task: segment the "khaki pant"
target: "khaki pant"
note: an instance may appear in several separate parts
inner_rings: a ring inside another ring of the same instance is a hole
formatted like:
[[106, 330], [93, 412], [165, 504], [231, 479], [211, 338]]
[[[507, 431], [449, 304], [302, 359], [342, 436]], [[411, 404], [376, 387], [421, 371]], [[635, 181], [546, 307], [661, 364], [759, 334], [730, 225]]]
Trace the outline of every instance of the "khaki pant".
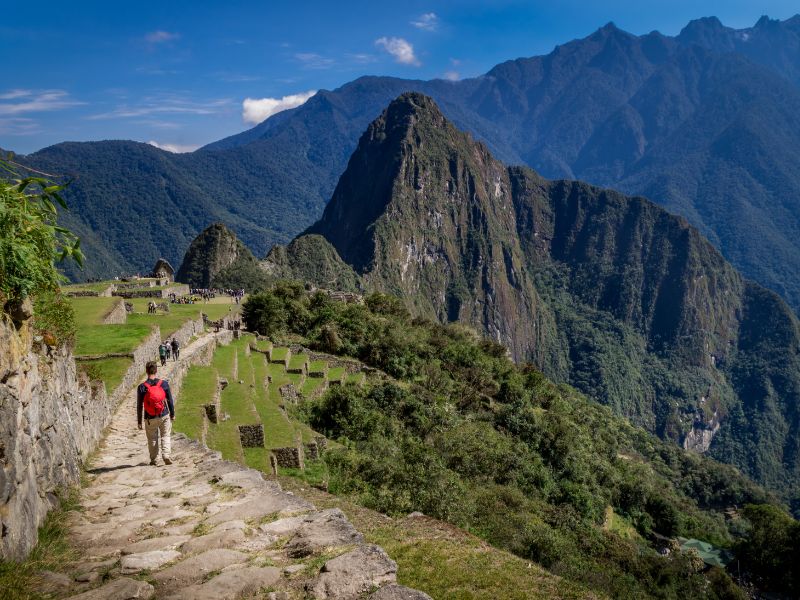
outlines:
[[159, 436], [161, 440], [161, 451], [163, 460], [171, 458], [171, 420], [168, 414], [157, 418], [145, 419], [145, 429], [148, 445], [150, 460], [155, 461], [159, 452]]

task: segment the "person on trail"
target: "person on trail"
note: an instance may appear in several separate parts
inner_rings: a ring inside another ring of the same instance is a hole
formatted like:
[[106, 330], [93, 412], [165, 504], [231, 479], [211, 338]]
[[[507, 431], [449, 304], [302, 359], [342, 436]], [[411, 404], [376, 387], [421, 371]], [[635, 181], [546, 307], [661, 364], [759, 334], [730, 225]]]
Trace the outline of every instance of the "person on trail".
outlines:
[[180, 349], [178, 340], [174, 337], [171, 343], [172, 353], [174, 357], [174, 361], [175, 359], [177, 361], [179, 357], [179, 353]]
[[174, 403], [169, 385], [166, 380], [156, 378], [157, 368], [155, 361], [149, 361], [146, 365], [147, 379], [137, 387], [137, 421], [139, 430], [143, 429], [143, 416], [150, 460], [150, 465], [156, 465], [156, 460], [160, 447], [163, 460], [166, 465], [172, 464], [171, 455], [171, 436], [172, 422], [175, 418]]
[[171, 346], [168, 340], [164, 342], [164, 344], [166, 352], [166, 359], [169, 360], [171, 356]]
[[160, 361], [162, 366], [165, 366], [168, 355], [167, 356], [168, 350], [166, 344], [162, 342], [159, 346], [158, 350], [159, 354]]

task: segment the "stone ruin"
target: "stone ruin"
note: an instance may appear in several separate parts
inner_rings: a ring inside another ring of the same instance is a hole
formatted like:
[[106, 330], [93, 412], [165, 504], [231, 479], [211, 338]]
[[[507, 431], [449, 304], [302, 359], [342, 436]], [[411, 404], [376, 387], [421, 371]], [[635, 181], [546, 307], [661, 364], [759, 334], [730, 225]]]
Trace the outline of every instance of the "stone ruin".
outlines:
[[273, 448], [271, 451], [274, 456], [278, 466], [286, 468], [304, 469], [304, 455], [302, 446], [295, 446], [293, 447]]
[[300, 401], [300, 396], [298, 391], [293, 384], [289, 383], [284, 385], [279, 388], [282, 400], [286, 403], [296, 404]]
[[264, 448], [264, 430], [262, 424], [255, 424], [253, 425], [239, 425], [238, 429], [242, 448]]
[[217, 408], [215, 404], [205, 404], [204, 409], [209, 422], [216, 424], [218, 421]]

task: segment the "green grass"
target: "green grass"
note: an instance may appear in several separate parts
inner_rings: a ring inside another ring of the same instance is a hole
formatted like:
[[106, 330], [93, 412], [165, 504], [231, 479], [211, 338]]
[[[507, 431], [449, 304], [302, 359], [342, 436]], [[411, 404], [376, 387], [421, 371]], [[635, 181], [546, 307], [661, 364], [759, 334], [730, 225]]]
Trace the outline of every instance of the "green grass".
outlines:
[[97, 325], [102, 324], [103, 319], [120, 300], [119, 298], [111, 297], [73, 297], [68, 299], [74, 310], [76, 326], [79, 329], [92, 325]]
[[[238, 353], [238, 377], [234, 380], [229, 378], [229, 385], [221, 392], [220, 401], [221, 412], [229, 414], [230, 418], [215, 425], [208, 426], [207, 445], [221, 451], [224, 458], [245, 463], [245, 455], [241, 446], [238, 430], [238, 425], [245, 424], [252, 424], [258, 422], [258, 413], [253, 402], [256, 388], [250, 386], [255, 383], [252, 358], [245, 355], [245, 347], [249, 340], [242, 338], [229, 346], [218, 349], [218, 352], [227, 349], [225, 363], [232, 366], [232, 354], [228, 358], [227, 353], [234, 352]], [[240, 384], [239, 380], [245, 382]], [[217, 358], [216, 353], [214, 363]]]
[[271, 469], [269, 457], [269, 451], [265, 448], [243, 448], [244, 457], [244, 461], [247, 466], [261, 471], [267, 474], [271, 474]]
[[325, 381], [323, 378], [317, 378], [307, 377], [301, 387], [300, 391], [306, 398], [310, 397], [313, 393], [323, 385]]
[[72, 489], [61, 496], [61, 505], [48, 514], [43, 525], [38, 529], [38, 543], [24, 562], [0, 561], [0, 596], [5, 600], [37, 600], [41, 598], [50, 597], [35, 592], [38, 572], [45, 570], [61, 571], [67, 565], [75, 561], [79, 556], [77, 550], [69, 543], [69, 514], [79, 509], [79, 494], [77, 489]]
[[288, 382], [294, 384], [295, 388], [300, 389], [301, 385], [304, 380], [304, 375], [296, 373], [285, 373], [285, 377]]
[[232, 384], [233, 382], [233, 374], [234, 362], [237, 351], [235, 344], [230, 344], [230, 345], [219, 347], [215, 350], [213, 359], [212, 360], [212, 366], [218, 370], [220, 377], [225, 378]]
[[327, 377], [328, 381], [341, 381], [345, 375], [345, 371], [346, 371], [344, 367], [333, 367], [328, 370]]
[[323, 486], [328, 480], [329, 475], [327, 465], [323, 460], [314, 460], [316, 461], [305, 460], [305, 470], [291, 468], [279, 467], [279, 475], [293, 477], [301, 480], [312, 486]]
[[180, 394], [177, 399], [176, 418], [174, 425], [175, 430], [184, 434], [191, 438], [199, 440], [202, 433], [205, 411], [202, 405], [212, 403], [217, 383], [217, 372], [213, 367], [201, 366], [191, 366], [184, 379]]
[[133, 324], [129, 323], [116, 325], [91, 325], [79, 328], [76, 334], [76, 345], [75, 352], [76, 356], [112, 353], [130, 353], [150, 334], [151, 326], [144, 324]]
[[114, 357], [104, 359], [88, 361], [77, 361], [79, 368], [85, 372], [91, 380], [99, 380], [105, 382], [107, 394], [111, 395], [117, 388], [121, 384], [124, 377], [133, 362], [131, 358], [123, 357]]
[[327, 370], [327, 363], [322, 360], [315, 360], [309, 362], [308, 368], [309, 372], [323, 372]]
[[271, 361], [284, 361], [289, 353], [289, 348], [285, 347], [273, 347], [271, 355]]
[[309, 358], [307, 354], [300, 353], [292, 356], [289, 363], [289, 368], [292, 369], [303, 368], [307, 363]]
[[295, 429], [280, 408], [281, 399], [279, 387], [287, 382], [286, 375], [280, 365], [267, 364], [265, 360], [257, 360], [259, 355], [252, 357], [256, 381], [262, 381], [267, 372], [272, 373], [273, 383], [266, 389], [262, 386], [257, 386], [256, 391], [255, 405], [261, 422], [264, 426], [265, 444], [267, 448], [273, 448], [290, 446], [295, 443]]
[[355, 373], [350, 373], [346, 375], [345, 380], [346, 383], [363, 384], [365, 377], [364, 373], [357, 372]]
[[260, 340], [253, 340], [251, 343], [254, 348], [262, 352], [270, 352], [273, 346], [272, 342], [270, 340], [262, 339]]
[[109, 281], [86, 283], [72, 284], [61, 287], [64, 292], [73, 292], [90, 291], [101, 292], [106, 290], [110, 286], [119, 282]]

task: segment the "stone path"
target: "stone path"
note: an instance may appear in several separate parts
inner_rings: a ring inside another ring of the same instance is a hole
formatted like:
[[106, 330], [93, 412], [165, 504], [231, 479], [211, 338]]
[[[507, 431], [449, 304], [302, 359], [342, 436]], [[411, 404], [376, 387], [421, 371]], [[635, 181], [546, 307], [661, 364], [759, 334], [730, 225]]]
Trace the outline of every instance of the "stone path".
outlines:
[[[423, 600], [429, 596], [396, 584], [396, 564], [378, 546], [367, 544], [338, 508], [318, 511], [313, 505], [281, 489], [277, 482], [265, 480], [260, 472], [221, 459], [220, 454], [180, 435], [173, 435], [173, 465], [149, 466], [144, 434], [135, 425], [135, 390], [131, 391], [116, 413], [89, 472], [90, 484], [81, 491], [83, 511], [75, 515], [71, 536], [84, 556], [61, 574], [49, 573], [50, 582], [60, 582], [59, 597], [86, 600], [119, 600], [161, 598], [188, 600], [252, 598], [283, 600], [306, 598], [328, 599]], [[181, 361], [189, 361], [214, 341], [208, 332], [181, 352]], [[158, 374], [168, 379], [178, 366], [171, 362]], [[180, 398], [176, 398], [176, 418], [180, 420]]]

